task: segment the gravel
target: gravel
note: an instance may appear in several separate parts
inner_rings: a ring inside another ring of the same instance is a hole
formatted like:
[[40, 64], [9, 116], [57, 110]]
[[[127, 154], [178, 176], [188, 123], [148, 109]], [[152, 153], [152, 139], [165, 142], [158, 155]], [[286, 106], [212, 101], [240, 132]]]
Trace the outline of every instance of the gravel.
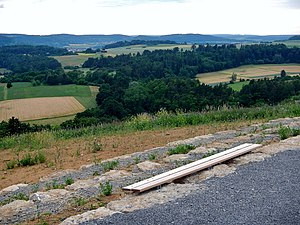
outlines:
[[282, 225], [289, 224], [300, 224], [300, 151], [300, 149], [295, 151], [285, 151], [262, 161], [239, 167], [236, 172], [222, 178], [213, 178], [204, 182], [205, 188], [187, 196], [165, 204], [129, 213], [118, 214], [102, 219], [90, 221], [82, 224], [116, 224], [120, 225], [131, 224], [143, 225], [176, 224], [184, 225], [201, 224], [274, 224]]

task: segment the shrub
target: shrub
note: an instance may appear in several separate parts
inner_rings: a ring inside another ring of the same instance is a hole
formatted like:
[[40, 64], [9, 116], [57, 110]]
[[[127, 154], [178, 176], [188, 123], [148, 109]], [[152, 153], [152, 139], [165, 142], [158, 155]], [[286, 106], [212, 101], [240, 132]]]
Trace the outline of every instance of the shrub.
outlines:
[[172, 149], [171, 148], [168, 152], [169, 155], [180, 154], [185, 154], [194, 149], [195, 149], [195, 146], [191, 145], [178, 145], [176, 148]]

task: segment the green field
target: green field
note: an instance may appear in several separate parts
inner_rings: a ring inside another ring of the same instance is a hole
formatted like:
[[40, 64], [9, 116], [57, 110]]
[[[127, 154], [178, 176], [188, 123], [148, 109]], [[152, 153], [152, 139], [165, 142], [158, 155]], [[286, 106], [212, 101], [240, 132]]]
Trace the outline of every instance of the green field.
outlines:
[[67, 85], [45, 86], [32, 86], [32, 84], [28, 82], [21, 82], [19, 83], [13, 83], [13, 87], [8, 90], [7, 96], [7, 100], [16, 99], [32, 98], [45, 97], [52, 97], [73, 96], [86, 108], [96, 107], [95, 94], [96, 93], [92, 93], [89, 86], [73, 85], [75, 84]]
[[237, 79], [260, 79], [265, 77], [272, 78], [276, 76], [280, 76], [281, 70], [285, 70], [288, 76], [289, 75], [296, 75], [300, 74], [300, 64], [262, 64], [258, 65], [250, 65], [242, 66], [235, 68], [219, 71], [215, 72], [198, 74], [197, 77], [202, 83], [210, 84], [214, 84], [226, 82], [229, 82], [233, 73], [237, 73]]
[[240, 91], [243, 87], [244, 86], [248, 84], [249, 84], [250, 81], [246, 81], [242, 82], [236, 82], [232, 84], [227, 85], [230, 87], [235, 91]]
[[4, 84], [1, 84], [0, 82], [0, 101], [4, 100]]
[[89, 58], [95, 58], [100, 56], [100, 54], [88, 54], [78, 53], [78, 55], [73, 55], [59, 56], [55, 56], [53, 57], [61, 63], [63, 67], [68, 66], [82, 66], [83, 63]]

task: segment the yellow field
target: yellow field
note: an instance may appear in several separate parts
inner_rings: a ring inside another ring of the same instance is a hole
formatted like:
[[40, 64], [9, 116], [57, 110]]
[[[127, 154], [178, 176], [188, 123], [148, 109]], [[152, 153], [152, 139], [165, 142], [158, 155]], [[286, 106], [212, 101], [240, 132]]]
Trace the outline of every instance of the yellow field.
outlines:
[[52, 97], [48, 98], [39, 98], [21, 99], [2, 101], [0, 103], [0, 121], [7, 120], [13, 116], [16, 117], [22, 121], [34, 120], [46, 118], [51, 118], [64, 116], [71, 115], [84, 111], [86, 109], [73, 97]]
[[221, 71], [208, 73], [198, 74], [197, 77], [202, 83], [211, 84], [219, 83], [224, 82], [229, 82], [233, 73], [237, 73], [237, 79], [257, 79], [267, 77], [271, 78], [275, 76], [280, 76], [280, 74], [281, 70], [285, 70], [288, 76], [289, 75], [296, 75], [300, 74], [300, 64], [264, 64], [260, 65], [249, 65], [225, 70]]

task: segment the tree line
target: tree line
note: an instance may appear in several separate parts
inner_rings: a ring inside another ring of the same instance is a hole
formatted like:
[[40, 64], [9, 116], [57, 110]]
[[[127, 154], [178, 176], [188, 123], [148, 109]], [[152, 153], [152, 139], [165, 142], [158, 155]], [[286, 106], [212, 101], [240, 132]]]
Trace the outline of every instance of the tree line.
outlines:
[[61, 126], [64, 128], [73, 128], [92, 125], [99, 123], [111, 122], [117, 120], [122, 120], [141, 113], [155, 113], [162, 109], [175, 112], [178, 110], [187, 112], [194, 111], [202, 112], [204, 111], [221, 108], [225, 106], [230, 107], [244, 107], [259, 106], [265, 104], [273, 105], [300, 93], [300, 76], [291, 77], [288, 76], [284, 77], [279, 77], [272, 80], [266, 79], [256, 80], [252, 80], [249, 84], [244, 86], [240, 92], [235, 92], [226, 84], [221, 84], [214, 86], [210, 86], [193, 79], [182, 77], [169, 77], [145, 81], [140, 81], [126, 82], [121, 77], [113, 79], [101, 85], [99, 94], [97, 96], [97, 100], [98, 108], [90, 109], [76, 115], [75, 119], [65, 122]]
[[[116, 72], [133, 80], [150, 79], [160, 78], [169, 76], [194, 77], [196, 74], [201, 73], [217, 71], [250, 64], [261, 64], [300, 63], [300, 48], [288, 48], [282, 44], [278, 44], [276, 45], [244, 45], [238, 48], [234, 45], [206, 45], [192, 46], [192, 51], [185, 51], [175, 48], [172, 50], [159, 50], [151, 51], [145, 50], [143, 54], [137, 53], [136, 55], [132, 54], [126, 55], [119, 55], [115, 57], [111, 57], [89, 58], [83, 65], [83, 67], [90, 68], [95, 68], [103, 70], [116, 71]], [[92, 82], [98, 83], [97, 75]]]
[[167, 44], [177, 44], [177, 42], [173, 41], [166, 40], [160, 41], [162, 40], [134, 40], [130, 41], [121, 41], [105, 45], [103, 48], [106, 49], [116, 48], [128, 46], [135, 45], [150, 45]]

